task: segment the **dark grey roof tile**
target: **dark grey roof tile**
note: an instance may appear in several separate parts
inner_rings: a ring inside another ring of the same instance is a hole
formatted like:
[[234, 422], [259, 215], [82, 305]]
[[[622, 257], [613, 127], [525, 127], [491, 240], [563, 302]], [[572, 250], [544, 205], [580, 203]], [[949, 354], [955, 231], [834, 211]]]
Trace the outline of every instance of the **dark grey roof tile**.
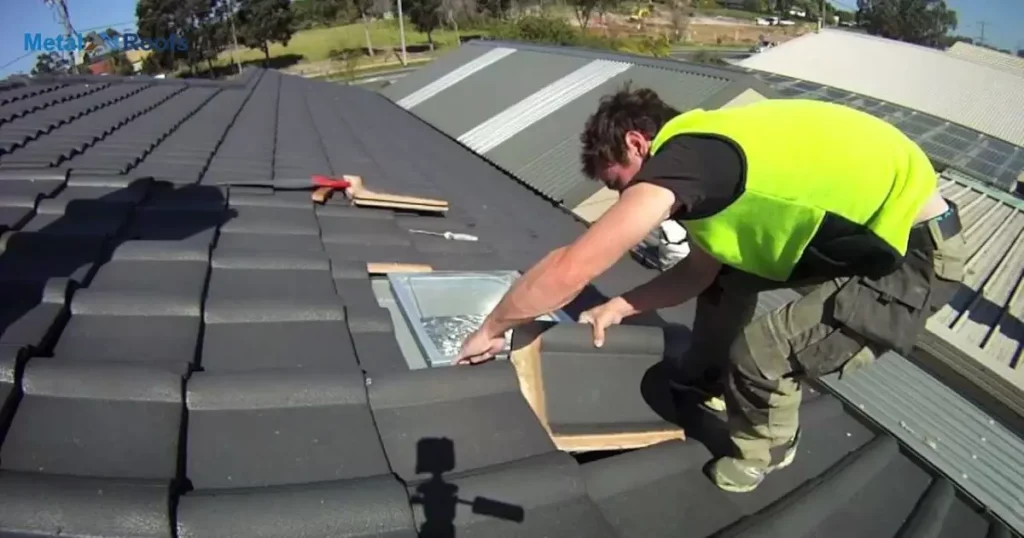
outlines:
[[23, 363], [26, 357], [25, 348], [11, 345], [0, 345], [0, 439], [6, 432], [14, 412], [19, 394]]
[[[494, 536], [530, 538], [538, 536], [593, 538], [618, 536], [588, 496], [577, 462], [567, 453], [555, 452], [491, 468], [485, 468], [464, 477], [450, 478], [442, 474], [456, 462], [455, 453], [459, 451], [459, 444], [446, 439], [419, 439], [418, 444], [418, 467], [435, 472], [436, 479], [408, 488], [415, 518], [423, 536], [438, 535], [436, 530], [452, 524], [458, 537], [490, 537]], [[445, 495], [457, 495], [458, 502], [451, 502], [455, 513], [451, 523], [445, 520], [445, 515], [437, 509]]]
[[358, 282], [347, 282], [351, 280], [365, 280], [370, 277], [367, 267], [367, 262], [363, 261], [346, 261], [332, 260], [331, 269], [332, 267], [332, 277], [338, 280], [344, 280], [346, 284], [358, 284]]
[[393, 334], [394, 330], [394, 325], [390, 313], [386, 308], [378, 307], [350, 307], [346, 306], [346, 318], [349, 331], [353, 333], [382, 333]]
[[458, 239], [448, 239], [443, 237], [426, 234], [411, 233], [412, 243], [416, 251], [431, 254], [454, 255], [458, 256], [467, 255], [482, 255], [491, 254], [492, 256], [497, 254], [492, 247], [492, 243], [484, 241], [469, 241]]
[[226, 247], [219, 244], [213, 255], [212, 266], [217, 269], [255, 269], [278, 270], [309, 270], [330, 271], [330, 261], [325, 253], [312, 251], [302, 252], [292, 252], [285, 256], [280, 253], [269, 250], [257, 250]]
[[390, 247], [394, 246], [408, 248], [411, 244], [410, 235], [407, 231], [400, 228], [391, 220], [339, 217], [330, 217], [320, 214], [319, 219], [322, 240], [326, 243], [345, 246], [352, 245], [368, 245], [384, 247]]
[[[370, 280], [366, 278], [360, 279], [335, 279], [334, 282], [337, 294], [341, 299], [347, 308], [370, 309], [380, 307], [379, 302], [373, 290]], [[365, 272], [365, 264], [362, 264], [364, 268]]]
[[354, 348], [343, 321], [300, 321], [276, 323], [216, 323], [205, 326], [202, 352], [202, 366], [206, 372], [235, 372], [271, 369], [317, 370], [347, 372], [358, 371]]
[[309, 211], [312, 207], [313, 203], [308, 191], [298, 193], [284, 192], [276, 192], [271, 195], [259, 194], [258, 195], [242, 193], [236, 193], [232, 190], [232, 195], [230, 199], [230, 204], [234, 207], [249, 207], [253, 206], [264, 207], [273, 207], [303, 209]]
[[198, 262], [209, 263], [210, 259], [209, 249], [186, 242], [178, 242], [154, 240], [133, 240], [120, 243], [114, 249], [111, 255], [112, 261], [191, 262]]
[[[202, 293], [200, 288], [193, 287], [190, 282], [186, 289], [175, 290], [173, 282], [161, 283], [169, 286], [165, 293], [154, 293], [146, 289], [146, 283], [142, 282], [134, 289], [111, 286], [90, 287], [76, 291], [70, 308], [73, 315], [140, 316], [199, 316], [201, 312]], [[125, 263], [147, 263], [145, 262], [121, 262]]]
[[27, 364], [22, 384], [24, 395], [0, 452], [0, 467], [5, 470], [117, 478], [172, 479], [176, 474], [179, 428], [182, 416], [181, 377], [156, 368], [111, 363], [76, 363], [36, 358]]
[[[189, 381], [187, 391], [188, 423], [188, 477], [197, 489], [240, 488], [340, 480], [385, 474], [389, 471], [366, 399], [366, 392], [362, 375], [323, 372], [266, 371], [262, 372], [216, 374], [207, 372], [195, 374]], [[248, 447], [243, 453], [230, 447], [239, 445]]]
[[250, 233], [304, 235], [318, 235], [318, 228], [315, 216], [312, 209], [302, 209], [250, 206], [232, 206], [237, 213], [233, 218], [222, 226], [222, 231], [230, 233]]
[[294, 253], [323, 253], [323, 246], [318, 235], [273, 234], [251, 233], [229, 233], [220, 233], [217, 242], [217, 249], [258, 251], [283, 254]]
[[150, 364], [184, 375], [194, 360], [201, 325], [199, 316], [136, 316], [74, 315], [69, 319], [54, 349], [55, 358], [71, 361], [103, 361]]
[[83, 205], [77, 205], [83, 211], [77, 211], [73, 217], [58, 213], [47, 213], [39, 212], [22, 226], [22, 230], [44, 234], [64, 235], [78, 237], [86, 236], [101, 237], [109, 237], [115, 235], [127, 221], [127, 213], [114, 211], [109, 214], [96, 214], [92, 207], [87, 208]]
[[[471, 368], [446, 368], [419, 370], [375, 376], [369, 386], [370, 402], [391, 467], [400, 478], [407, 482], [427, 479], [428, 475], [417, 471], [415, 440], [427, 437], [447, 437], [455, 443], [455, 464], [449, 472], [462, 472], [554, 451], [554, 445], [521, 394], [514, 369], [508, 362], [496, 362]], [[490, 435], [480, 436], [479, 431], [490, 431]]]
[[395, 212], [377, 209], [355, 207], [346, 202], [342, 203], [331, 203], [315, 206], [318, 217], [343, 218], [373, 219], [380, 220], [396, 220]]
[[167, 483], [143, 481], [110, 480], [2, 471], [0, 475], [0, 531], [10, 536], [130, 536], [140, 538], [172, 538], [169, 487]]
[[208, 264], [204, 261], [129, 260], [115, 260], [105, 264], [99, 268], [96, 275], [89, 285], [89, 291], [117, 293], [118, 292], [149, 294], [154, 302], [160, 302], [167, 298], [173, 303], [195, 303], [197, 309], [205, 286]]
[[398, 372], [407, 372], [409, 368], [394, 333], [370, 332], [352, 333], [351, 338], [360, 365], [368, 376], [373, 376]]
[[0, 208], [0, 232], [13, 229], [19, 229], [32, 218], [35, 213], [32, 207], [5, 206]]
[[215, 492], [193, 492], [181, 497], [178, 508], [177, 536], [184, 538], [204, 538], [210, 536], [226, 538], [284, 538], [288, 537], [329, 538], [343, 536], [350, 538], [413, 538], [417, 537], [405, 490], [391, 475], [347, 481], [284, 487]]
[[227, 206], [228, 192], [225, 188], [205, 185], [173, 186], [157, 182], [153, 186], [150, 195], [143, 206], [139, 206], [140, 210], [210, 211], [217, 212], [223, 211]]
[[[673, 537], [685, 532], [700, 536], [712, 535], [738, 520], [770, 506], [799, 485], [826, 472], [845, 456], [873, 439], [874, 434], [853, 417], [845, 413], [843, 406], [834, 398], [807, 393], [801, 417], [803, 429], [798, 455], [791, 466], [773, 473], [756, 491], [742, 495], [726, 495], [709, 481], [702, 468], [712, 459], [712, 453], [700, 442], [693, 440], [685, 442], [672, 441], [614, 457], [583, 464], [589, 493], [601, 507], [606, 517], [624, 537], [648, 538]], [[704, 439], [703, 435], [721, 435], [710, 431], [700, 432], [694, 429], [691, 433], [696, 438]], [[676, 513], [674, 518], [655, 517], [666, 513]], [[721, 424], [712, 423], [717, 432], [723, 432]]]
[[367, 262], [374, 263], [378, 262], [401, 263], [423, 263], [427, 256], [412, 249], [408, 245], [404, 246], [397, 244], [377, 245], [368, 240], [364, 241], [343, 244], [325, 242], [323, 247], [333, 262]]
[[44, 303], [38, 304], [16, 303], [7, 303], [0, 310], [0, 326], [2, 330], [0, 337], [0, 345], [28, 346], [44, 351], [48, 349], [58, 334], [63, 320], [67, 314], [67, 308], [64, 304]]
[[212, 269], [205, 310], [205, 323], [272, 322], [330, 320], [344, 320], [343, 303], [335, 293], [329, 273], [303, 270], [284, 270]]
[[[663, 358], [678, 358], [689, 345], [689, 331], [685, 329], [673, 330], [654, 327], [621, 326], [609, 328], [607, 343], [601, 348], [594, 348], [592, 330], [588, 324], [556, 324], [544, 333], [541, 339], [544, 400], [546, 416], [553, 432], [564, 434], [597, 434], [609, 432], [664, 430], [673, 427], [660, 403], [673, 401], [661, 367]], [[573, 389], [582, 385], [592, 389], [584, 392]]]

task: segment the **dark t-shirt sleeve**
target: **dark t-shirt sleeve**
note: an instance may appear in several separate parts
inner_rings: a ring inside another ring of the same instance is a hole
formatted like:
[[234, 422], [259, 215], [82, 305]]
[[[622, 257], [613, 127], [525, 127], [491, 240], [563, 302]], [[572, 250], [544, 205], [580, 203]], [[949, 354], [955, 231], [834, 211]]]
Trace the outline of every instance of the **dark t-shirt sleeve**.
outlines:
[[644, 182], [659, 185], [672, 191], [676, 197], [671, 215], [673, 219], [702, 218], [719, 212], [737, 198], [742, 191], [744, 174], [744, 159], [738, 148], [730, 141], [711, 136], [678, 135], [665, 142], [659, 151], [645, 162], [634, 178], [633, 184]]

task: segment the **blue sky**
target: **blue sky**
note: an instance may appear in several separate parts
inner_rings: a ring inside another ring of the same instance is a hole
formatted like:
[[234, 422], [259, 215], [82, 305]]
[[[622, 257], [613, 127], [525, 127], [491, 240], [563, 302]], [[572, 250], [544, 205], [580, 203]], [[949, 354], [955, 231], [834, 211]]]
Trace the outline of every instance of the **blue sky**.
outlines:
[[[52, 9], [43, 4], [43, 0], [0, 0], [3, 5], [0, 20], [0, 78], [19, 71], [28, 72], [34, 64], [34, 53], [18, 61], [14, 61], [24, 54], [24, 33], [29, 32], [39, 32], [46, 36], [56, 36], [61, 30]], [[1024, 0], [946, 0], [949, 5], [958, 11], [960, 23], [956, 33], [977, 38], [981, 30], [980, 22], [984, 21], [988, 23], [985, 29], [986, 40], [996, 46], [1013, 50], [1024, 47]], [[136, 0], [67, 0], [70, 17], [76, 30], [84, 31], [96, 28], [102, 30], [109, 26], [119, 29], [134, 28]], [[855, 9], [856, 0], [828, 0], [833, 4], [846, 9]]]

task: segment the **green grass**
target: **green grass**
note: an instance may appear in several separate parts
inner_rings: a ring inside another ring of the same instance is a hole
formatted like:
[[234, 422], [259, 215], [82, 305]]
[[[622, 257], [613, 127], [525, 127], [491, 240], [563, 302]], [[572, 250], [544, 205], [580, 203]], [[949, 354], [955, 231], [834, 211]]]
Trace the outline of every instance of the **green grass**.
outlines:
[[[408, 61], [407, 66], [403, 67], [399, 62], [393, 62], [381, 65], [376, 65], [365, 67], [357, 67], [354, 72], [355, 78], [367, 77], [375, 74], [395, 71], [409, 67], [418, 67], [430, 62], [434, 59], [432, 58], [413, 58]], [[329, 81], [341, 81], [348, 80], [349, 74], [345, 72], [333, 72], [333, 73], [312, 77], [310, 79]]]
[[[342, 26], [304, 30], [294, 34], [286, 47], [272, 42], [269, 51], [271, 58], [292, 55], [300, 56], [306, 62], [326, 60], [331, 57], [331, 52], [366, 47], [366, 39], [363, 24], [351, 24]], [[374, 48], [397, 48], [400, 44], [400, 39], [397, 21], [382, 20], [370, 23], [370, 37]], [[406, 42], [407, 46], [428, 44], [426, 33], [416, 31], [408, 21], [405, 25]], [[449, 30], [436, 30], [432, 35], [436, 47], [443, 47], [456, 44], [456, 34]], [[264, 56], [262, 51], [254, 49], [243, 49], [235, 53], [241, 62], [262, 60]], [[222, 62], [230, 61], [230, 54], [224, 51], [218, 59]], [[467, 31], [462, 34], [480, 34], [480, 31]]]
[[760, 17], [771, 16], [758, 13], [734, 9], [716, 8], [707, 8], [705, 9], [698, 9], [696, 14], [703, 16], [718, 16], [729, 17], [744, 20], [754, 20]]

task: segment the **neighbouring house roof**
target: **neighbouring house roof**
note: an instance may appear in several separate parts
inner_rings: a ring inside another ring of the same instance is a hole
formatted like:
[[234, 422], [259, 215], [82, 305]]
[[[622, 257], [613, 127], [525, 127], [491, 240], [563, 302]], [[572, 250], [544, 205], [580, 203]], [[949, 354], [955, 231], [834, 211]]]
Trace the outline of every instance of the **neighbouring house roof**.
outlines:
[[843, 30], [825, 30], [799, 37], [739, 62], [742, 67], [786, 76], [853, 92], [926, 113], [1019, 146], [1024, 146], [1024, 117], [1017, 112], [1024, 109], [1024, 79], [1017, 75], [934, 49]]
[[1024, 76], [1024, 58], [983, 47], [963, 42], [956, 42], [945, 52], [952, 56], [1020, 76]]
[[712, 68], [664, 60], [582, 49], [484, 41], [474, 40], [381, 90], [384, 95], [510, 173], [546, 197], [573, 209], [589, 201], [603, 189], [582, 175], [579, 162], [579, 129], [596, 107], [600, 97], [631, 81], [634, 86], [652, 87], [668, 102], [683, 111], [711, 104], [717, 107], [753, 86], [768, 94], [770, 90], [752, 77], [738, 70]]
[[[377, 290], [388, 283], [367, 273], [367, 262], [406, 262], [459, 271], [519, 270], [583, 232], [584, 224], [422, 120], [367, 90], [252, 69], [234, 82], [112, 77], [76, 77], [9, 86], [0, 93], [0, 294], [0, 532], [36, 536], [250, 537], [493, 536], [665, 537], [755, 534], [889, 536], [934, 532], [959, 537], [1009, 535], [1008, 522], [891, 434], [830, 394], [806, 388], [800, 454], [792, 466], [771, 476], [754, 494], [725, 495], [700, 473], [723, 423], [705, 414], [687, 418], [687, 438], [608, 457], [574, 457], [558, 449], [523, 396], [514, 366], [504, 359], [479, 367], [412, 368], [400, 341], [408, 331]], [[553, 430], [587, 433], [639, 430], [659, 421], [683, 419], [680, 408], [653, 409], [666, 392], [657, 365], [670, 350], [667, 335], [687, 332], [665, 321], [690, 323], [693, 313], [683, 308], [612, 329], [604, 349], [590, 348], [585, 328], [561, 325], [562, 349], [543, 357]], [[295, 185], [314, 174], [360, 174], [373, 190], [448, 199], [451, 209], [441, 217], [351, 206], [336, 199], [320, 207]], [[656, 274], [623, 259], [570, 312]], [[412, 229], [472, 233], [480, 241], [464, 242], [408, 232]]]

